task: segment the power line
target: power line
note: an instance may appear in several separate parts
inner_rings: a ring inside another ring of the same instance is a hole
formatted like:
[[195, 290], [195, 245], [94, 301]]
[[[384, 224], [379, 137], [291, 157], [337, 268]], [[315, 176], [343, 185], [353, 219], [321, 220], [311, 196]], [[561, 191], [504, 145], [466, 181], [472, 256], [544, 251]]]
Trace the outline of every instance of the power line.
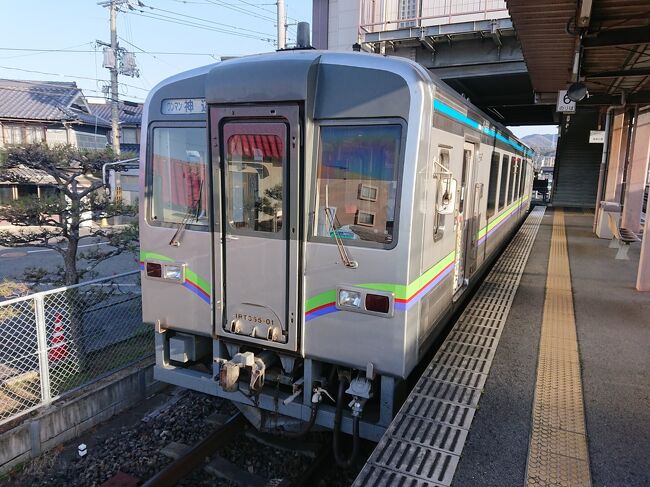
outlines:
[[[104, 80], [96, 78], [87, 77], [48, 72], [19, 68], [4, 66], [0, 66], [0, 69], [5, 69], [44, 75], [53, 76], [59, 76], [67, 78], [88, 80], [98, 82], [108, 82], [108, 80]], [[121, 82], [120, 84], [131, 88], [138, 89], [143, 91], [148, 92], [149, 90]], [[59, 89], [63, 87], [53, 84], [50, 86], [58, 86]], [[96, 90], [86, 90], [89, 91], [98, 91]]]
[[229, 5], [218, 0], [207, 0], [208, 3], [230, 9], [239, 13], [243, 13], [264, 20], [275, 22], [277, 20], [271, 17], [265, 16], [262, 14], [258, 14], [249, 10], [239, 7], [233, 5]]
[[234, 27], [230, 25], [214, 21], [208, 19], [204, 19], [184, 14], [147, 5], [143, 5], [143, 6], [152, 10], [156, 10], [167, 13], [203, 22], [217, 25], [225, 27], [229, 29], [235, 28], [238, 30], [250, 32], [256, 34], [260, 34], [266, 36], [271, 36], [271, 34], [241, 27]]
[[[45, 53], [91, 53], [98, 52], [95, 50], [60, 49], [52, 49], [46, 48], [42, 49], [32, 48], [18, 48], [0, 47], [0, 51], [13, 51], [22, 52]], [[210, 53], [182, 52], [145, 51], [147, 54], [168, 55], [198, 56], [216, 56], [216, 54]], [[128, 41], [120, 37], [123, 41], [128, 43]], [[1, 59], [9, 59], [7, 58], [0, 58]]]
[[272, 42], [272, 39], [267, 39], [247, 34], [228, 31], [214, 27], [200, 24], [171, 17], [153, 13], [146, 13], [143, 11], [138, 10], [139, 14], [133, 11], [126, 11], [125, 13], [146, 18], [162, 21], [174, 24], [197, 28], [210, 31], [224, 33], [247, 38], [268, 42]]

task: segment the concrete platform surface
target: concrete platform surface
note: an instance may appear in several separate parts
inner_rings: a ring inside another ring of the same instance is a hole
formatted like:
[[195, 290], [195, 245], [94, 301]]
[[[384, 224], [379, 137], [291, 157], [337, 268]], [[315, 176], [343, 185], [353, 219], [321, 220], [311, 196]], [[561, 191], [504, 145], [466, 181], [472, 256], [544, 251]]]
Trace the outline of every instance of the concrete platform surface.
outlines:
[[[650, 486], [650, 293], [639, 293], [634, 288], [639, 255], [638, 245], [629, 251], [630, 261], [614, 260], [616, 250], [608, 248], [609, 241], [596, 239], [591, 230], [593, 213], [565, 210], [565, 217], [583, 386], [588, 446], [593, 486]], [[523, 486], [526, 476], [526, 464], [531, 428], [531, 420], [553, 214], [549, 208], [543, 221], [512, 307], [475, 417], [452, 486]]]

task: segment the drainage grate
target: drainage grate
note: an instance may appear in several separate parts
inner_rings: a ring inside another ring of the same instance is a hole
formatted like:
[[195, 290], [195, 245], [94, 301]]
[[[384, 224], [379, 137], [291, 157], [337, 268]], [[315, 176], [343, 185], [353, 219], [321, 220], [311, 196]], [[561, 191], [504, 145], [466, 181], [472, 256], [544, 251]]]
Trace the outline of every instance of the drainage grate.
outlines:
[[456, 323], [453, 329], [419, 380], [355, 481], [354, 486], [390, 486], [394, 485], [443, 487], [451, 484], [473, 418], [508, 314], [544, 213], [545, 207], [535, 207], [503, 254], [492, 269]]

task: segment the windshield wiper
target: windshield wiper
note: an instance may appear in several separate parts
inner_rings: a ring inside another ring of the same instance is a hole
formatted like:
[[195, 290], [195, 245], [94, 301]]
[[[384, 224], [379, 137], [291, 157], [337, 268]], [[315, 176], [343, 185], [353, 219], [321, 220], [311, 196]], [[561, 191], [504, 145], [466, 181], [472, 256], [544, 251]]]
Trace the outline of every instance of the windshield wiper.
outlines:
[[170, 241], [168, 245], [177, 247], [180, 246], [180, 237], [183, 231], [192, 218], [193, 217], [195, 222], [199, 221], [201, 210], [201, 205], [203, 186], [203, 181], [201, 181], [198, 197], [196, 201], [192, 205], [188, 207], [176, 231]]
[[338, 233], [338, 230], [335, 225], [335, 217], [331, 207], [329, 206], [328, 185], [326, 185], [325, 188], [325, 208], [324, 208], [327, 219], [331, 229], [330, 234], [334, 239], [343, 264], [347, 267], [352, 268], [357, 268], [359, 263], [352, 259], [351, 258]]

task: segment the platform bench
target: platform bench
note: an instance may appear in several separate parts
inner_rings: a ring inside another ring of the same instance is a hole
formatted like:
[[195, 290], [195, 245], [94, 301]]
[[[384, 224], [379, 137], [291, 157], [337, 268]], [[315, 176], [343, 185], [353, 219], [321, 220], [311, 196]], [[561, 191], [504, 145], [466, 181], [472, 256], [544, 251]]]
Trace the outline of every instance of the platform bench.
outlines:
[[614, 259], [621, 260], [630, 260], [627, 255], [630, 245], [637, 242], [642, 241], [635, 233], [627, 229], [619, 227], [616, 221], [611, 213], [608, 213], [608, 226], [613, 236], [612, 240], [609, 247], [619, 249]]

